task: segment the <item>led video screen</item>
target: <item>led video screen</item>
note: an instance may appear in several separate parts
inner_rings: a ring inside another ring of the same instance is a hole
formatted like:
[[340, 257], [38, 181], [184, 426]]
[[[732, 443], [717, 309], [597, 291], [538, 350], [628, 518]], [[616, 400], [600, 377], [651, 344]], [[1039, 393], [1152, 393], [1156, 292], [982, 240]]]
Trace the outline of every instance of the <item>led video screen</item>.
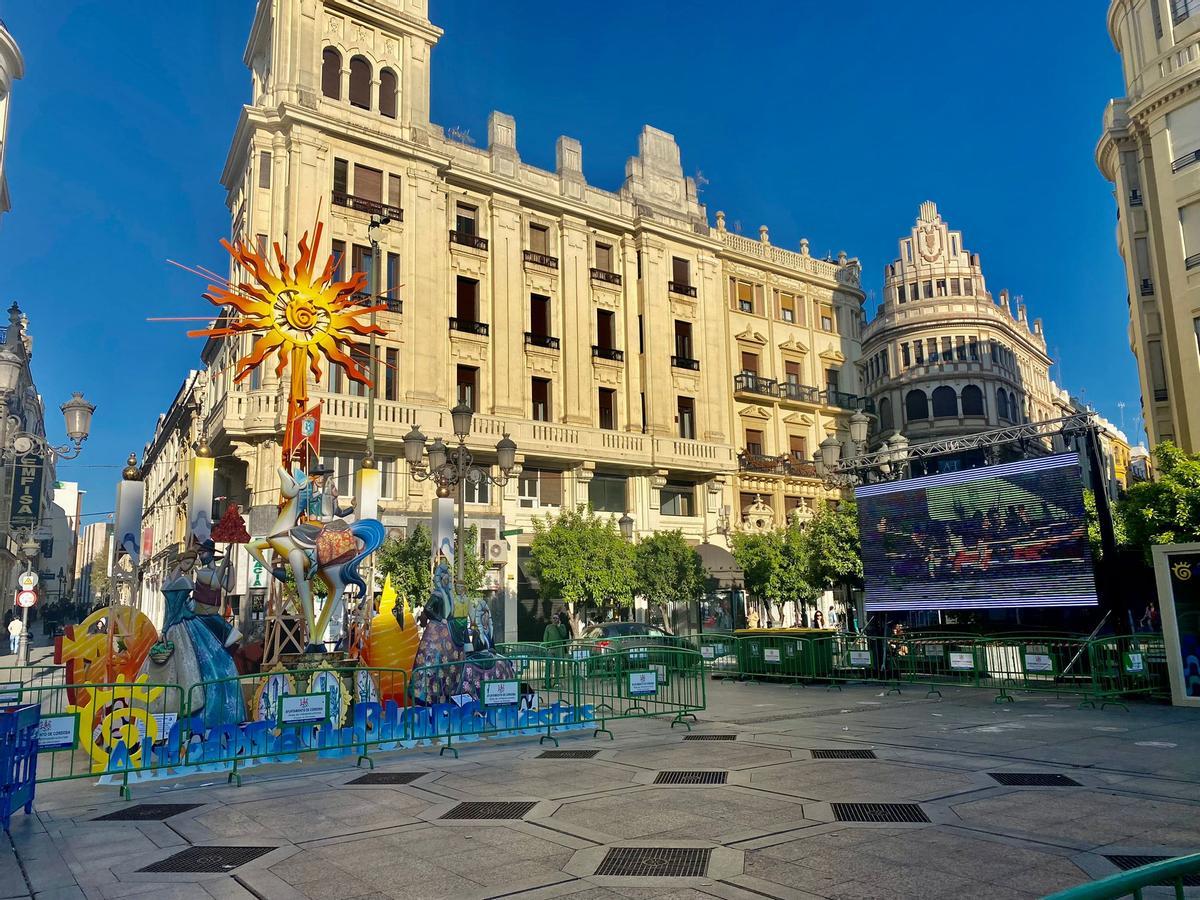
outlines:
[[871, 611], [1002, 608], [1044, 606], [1090, 606], [1098, 603], [1083, 504], [1083, 491], [1079, 461], [1074, 453], [857, 488], [856, 493], [864, 570], [866, 610]]

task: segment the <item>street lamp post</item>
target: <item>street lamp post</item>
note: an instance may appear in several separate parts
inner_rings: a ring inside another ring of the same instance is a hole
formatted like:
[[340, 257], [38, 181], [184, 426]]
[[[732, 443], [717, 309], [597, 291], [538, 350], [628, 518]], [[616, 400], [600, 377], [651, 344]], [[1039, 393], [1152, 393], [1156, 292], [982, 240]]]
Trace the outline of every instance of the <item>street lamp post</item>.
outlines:
[[[818, 476], [828, 485], [838, 487], [849, 487], [862, 482], [862, 477], [856, 473], [855, 461], [864, 454], [867, 443], [870, 419], [861, 409], [850, 416], [849, 425], [851, 452], [847, 458], [842, 457], [842, 443], [832, 434], [822, 441], [813, 457]], [[898, 432], [881, 446], [882, 458], [871, 472], [886, 479], [902, 477], [908, 456], [908, 440]]]
[[439, 496], [448, 496], [451, 488], [455, 488], [458, 511], [456, 534], [456, 577], [459, 590], [465, 590], [465, 485], [468, 480], [475, 484], [486, 482], [502, 487], [510, 480], [515, 463], [517, 447], [506, 432], [496, 445], [497, 465], [501, 474], [493, 475], [489, 469], [475, 465], [474, 459], [465, 442], [471, 431], [473, 411], [466, 402], [460, 401], [451, 411], [454, 435], [459, 443], [450, 449], [439, 437], [426, 449], [426, 438], [415, 424], [403, 440], [405, 457], [411, 476], [418, 481], [432, 480], [437, 484]]

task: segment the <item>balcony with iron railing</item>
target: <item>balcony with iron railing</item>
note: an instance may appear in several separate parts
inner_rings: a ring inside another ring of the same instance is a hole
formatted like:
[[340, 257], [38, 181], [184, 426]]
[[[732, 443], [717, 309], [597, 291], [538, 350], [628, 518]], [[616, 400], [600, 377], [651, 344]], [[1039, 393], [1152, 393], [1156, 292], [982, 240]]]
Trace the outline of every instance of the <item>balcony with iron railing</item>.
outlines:
[[488, 249], [488, 240], [473, 233], [458, 231], [453, 229], [449, 231], [449, 238], [452, 243], [478, 250], [485, 251]]
[[1200, 266], [1200, 253], [1196, 253], [1185, 258], [1185, 268], [1189, 270]]
[[762, 377], [755, 373], [743, 372], [734, 376], [734, 386], [735, 392], [749, 393], [773, 397], [778, 397], [778, 382], [772, 379]]
[[601, 269], [595, 268], [590, 268], [590, 276], [592, 280], [604, 282], [617, 286], [622, 285], [622, 276], [618, 274]]
[[556, 337], [529, 332], [524, 332], [526, 346], [527, 345], [558, 351], [560, 348], [560, 339]]
[[697, 295], [697, 290], [695, 286], [672, 281], [668, 281], [668, 288], [670, 292], [681, 295], [695, 298]]
[[458, 317], [449, 317], [449, 328], [454, 331], [485, 337], [489, 335], [489, 324]]
[[700, 360], [685, 356], [673, 355], [671, 358], [671, 364], [673, 368], [687, 369], [693, 371], [699, 371], [700, 367]]
[[818, 477], [814, 462], [801, 459], [792, 454], [774, 456], [744, 451], [739, 452], [737, 459], [739, 470], [744, 472], [813, 478]]
[[1129, 195], [1129, 205], [1132, 207], [1138, 207], [1143, 206], [1143, 198], [1140, 190], [1135, 188], [1130, 190]]
[[794, 402], [812, 404], [819, 404], [821, 400], [821, 392], [819, 388], [812, 386], [790, 381], [779, 382], [779, 397], [786, 402]]
[[874, 402], [869, 398], [836, 390], [828, 389], [822, 392], [822, 397], [826, 405], [852, 410], [861, 410], [865, 412], [874, 412]]
[[379, 216], [385, 216], [394, 221], [403, 222], [403, 210], [399, 207], [386, 204], [371, 199], [360, 197], [342, 191], [332, 191], [332, 204], [357, 211]]
[[1177, 173], [1197, 162], [1200, 161], [1200, 148], [1173, 160], [1171, 164], [1172, 173]]
[[1148, 278], [1142, 278], [1140, 284], [1140, 296], [1150, 296], [1154, 295], [1154, 283], [1152, 279]]
[[545, 254], [526, 249], [523, 252], [523, 260], [527, 263], [532, 263], [543, 267], [555, 269], [559, 269], [559, 262], [558, 258]]
[[615, 348], [592, 345], [592, 356], [596, 358], [608, 360], [616, 362], [623, 362], [624, 358], [623, 351]]

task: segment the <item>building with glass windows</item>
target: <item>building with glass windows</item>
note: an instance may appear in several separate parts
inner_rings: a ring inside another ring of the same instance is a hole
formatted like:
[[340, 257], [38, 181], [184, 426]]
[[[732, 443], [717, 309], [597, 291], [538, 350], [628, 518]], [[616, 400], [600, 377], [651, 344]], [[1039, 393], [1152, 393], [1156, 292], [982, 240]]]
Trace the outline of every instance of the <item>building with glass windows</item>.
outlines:
[[[1051, 363], [1040, 319], [1030, 322], [1024, 303], [1001, 290], [998, 303], [988, 290], [978, 255], [965, 248], [961, 232], [950, 229], [933, 202], [924, 202], [912, 230], [899, 241], [899, 257], [885, 267], [883, 301], [863, 331], [861, 377], [877, 413], [874, 443], [901, 432], [910, 443], [976, 433], [1009, 425], [1058, 417], [1049, 372]], [[942, 467], [971, 462], [951, 457], [941, 460]]]
[[1200, 79], [1200, 0], [1112, 0], [1108, 10], [1108, 30], [1122, 61], [1127, 96], [1110, 101], [1104, 113], [1103, 132], [1096, 151], [1097, 165], [1113, 186], [1118, 213], [1117, 246], [1125, 263], [1130, 345], [1138, 361], [1143, 417], [1151, 446], [1168, 439], [1193, 453], [1200, 452]]

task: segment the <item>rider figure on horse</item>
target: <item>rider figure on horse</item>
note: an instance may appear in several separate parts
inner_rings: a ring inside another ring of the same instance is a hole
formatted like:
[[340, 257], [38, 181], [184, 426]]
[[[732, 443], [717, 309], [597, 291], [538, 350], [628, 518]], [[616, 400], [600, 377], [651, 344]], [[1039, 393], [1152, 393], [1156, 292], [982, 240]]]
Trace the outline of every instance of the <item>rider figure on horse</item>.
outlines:
[[312, 563], [308, 571], [307, 580], [311, 581], [317, 576], [318, 568], [317, 536], [324, 527], [338, 530], [338, 526], [346, 527], [341, 518], [353, 512], [353, 504], [345, 507], [339, 506], [339, 495], [333, 470], [318, 461], [305, 478], [298, 466], [294, 471], [294, 477], [301, 486], [298, 506], [299, 516], [293, 535]]

